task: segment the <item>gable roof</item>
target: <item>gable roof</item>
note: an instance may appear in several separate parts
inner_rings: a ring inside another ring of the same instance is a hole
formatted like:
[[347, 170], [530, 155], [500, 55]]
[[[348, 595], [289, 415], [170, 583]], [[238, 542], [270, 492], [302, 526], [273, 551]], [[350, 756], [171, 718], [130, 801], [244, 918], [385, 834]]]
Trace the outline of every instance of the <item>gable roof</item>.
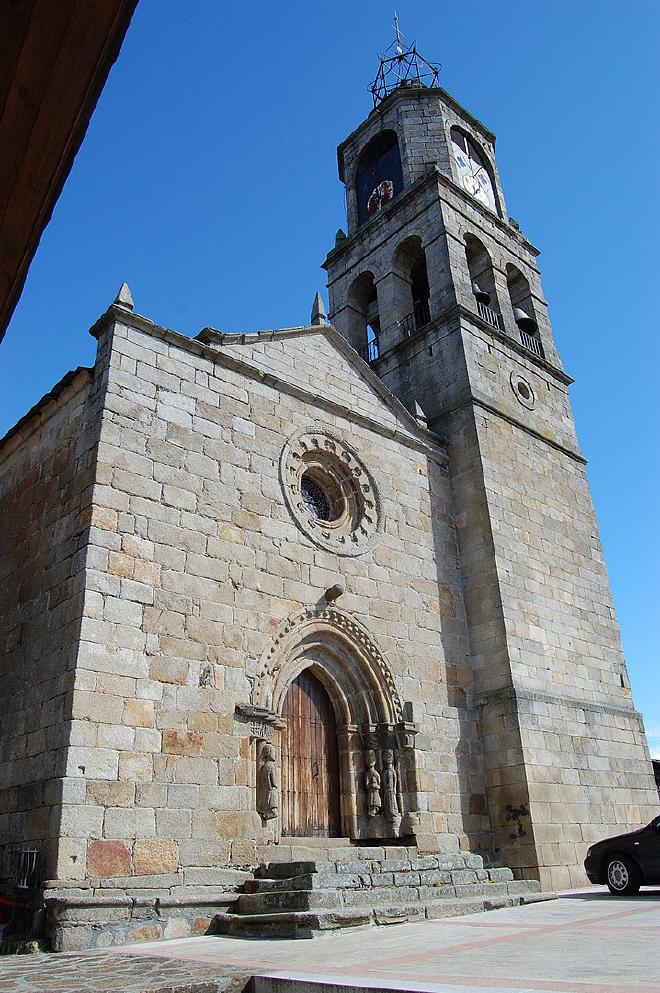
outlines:
[[419, 422], [387, 388], [380, 379], [340, 333], [329, 323], [253, 333], [224, 333], [209, 327], [203, 329], [195, 339], [218, 349], [219, 360], [232, 360], [256, 371], [260, 377], [269, 376], [300, 390], [313, 397], [321, 404], [324, 400], [345, 410], [346, 414], [378, 425], [382, 433], [406, 435], [412, 443], [438, 446], [443, 441]]

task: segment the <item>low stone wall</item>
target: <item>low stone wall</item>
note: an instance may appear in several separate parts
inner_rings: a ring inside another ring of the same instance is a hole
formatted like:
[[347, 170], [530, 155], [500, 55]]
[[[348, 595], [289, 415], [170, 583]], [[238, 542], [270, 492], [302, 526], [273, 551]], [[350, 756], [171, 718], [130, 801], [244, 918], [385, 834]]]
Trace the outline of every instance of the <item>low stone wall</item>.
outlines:
[[42, 891], [43, 917], [42, 929], [54, 951], [74, 951], [211, 933], [214, 916], [232, 908], [238, 896], [238, 889], [250, 874], [232, 870], [189, 870], [194, 876], [186, 882], [184, 872], [142, 878], [138, 889], [132, 877], [94, 880], [76, 887], [65, 886], [54, 881], [46, 884]]

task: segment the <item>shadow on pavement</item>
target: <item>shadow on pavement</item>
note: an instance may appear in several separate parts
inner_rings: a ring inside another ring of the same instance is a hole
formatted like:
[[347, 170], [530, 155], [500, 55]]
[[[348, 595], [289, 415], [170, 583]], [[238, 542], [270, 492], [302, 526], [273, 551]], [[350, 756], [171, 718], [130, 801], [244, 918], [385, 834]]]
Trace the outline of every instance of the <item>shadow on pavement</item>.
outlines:
[[608, 890], [604, 888], [592, 892], [588, 891], [571, 891], [557, 893], [561, 899], [565, 899], [585, 901], [597, 901], [610, 902], [616, 905], [624, 900], [631, 901], [657, 900], [660, 896], [660, 888], [641, 890], [638, 894], [621, 897], [610, 894]]

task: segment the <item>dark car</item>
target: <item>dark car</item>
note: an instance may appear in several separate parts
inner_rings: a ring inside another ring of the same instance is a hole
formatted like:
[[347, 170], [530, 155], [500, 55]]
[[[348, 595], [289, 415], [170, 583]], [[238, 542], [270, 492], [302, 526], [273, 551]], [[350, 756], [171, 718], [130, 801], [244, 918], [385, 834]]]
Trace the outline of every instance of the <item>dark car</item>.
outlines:
[[660, 815], [649, 824], [635, 831], [598, 842], [589, 848], [584, 864], [588, 878], [593, 883], [606, 883], [612, 894], [625, 896], [637, 893], [641, 885], [660, 884]]

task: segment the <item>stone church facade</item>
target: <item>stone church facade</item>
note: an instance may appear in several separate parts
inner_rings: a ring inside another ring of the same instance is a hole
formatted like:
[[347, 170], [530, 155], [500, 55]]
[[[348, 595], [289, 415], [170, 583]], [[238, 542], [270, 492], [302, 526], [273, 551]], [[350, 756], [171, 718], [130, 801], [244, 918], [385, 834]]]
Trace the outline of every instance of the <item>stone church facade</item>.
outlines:
[[345, 839], [344, 846], [415, 849], [420, 855], [472, 853], [549, 888], [584, 884], [582, 861], [590, 841], [651, 819], [658, 801], [642, 721], [633, 704], [565, 375], [553, 341], [533, 247], [507, 215], [494, 157], [494, 136], [440, 88], [402, 86], [389, 94], [338, 150], [350, 221], [327, 258], [331, 325], [317, 313], [311, 326], [254, 334], [224, 334], [209, 328], [190, 339], [136, 314], [126, 288], [91, 330], [99, 344], [94, 366], [71, 373], [7, 435], [0, 450], [0, 488], [3, 518], [0, 833], [8, 878], [15, 850], [40, 851], [40, 884], [65, 923], [94, 927], [126, 918], [131, 901], [148, 893], [190, 907], [236, 886], [260, 861], [309, 857], [321, 839]]

